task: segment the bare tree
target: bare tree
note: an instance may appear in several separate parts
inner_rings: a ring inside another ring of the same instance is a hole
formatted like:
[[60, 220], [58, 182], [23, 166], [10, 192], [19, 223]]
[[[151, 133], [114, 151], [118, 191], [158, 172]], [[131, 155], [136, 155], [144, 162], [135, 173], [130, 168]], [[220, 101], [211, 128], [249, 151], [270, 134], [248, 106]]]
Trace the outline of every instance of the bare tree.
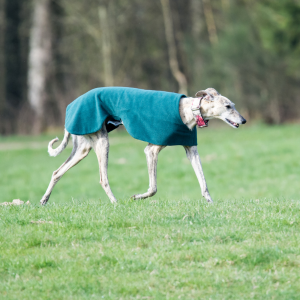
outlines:
[[114, 82], [113, 77], [112, 67], [111, 52], [111, 45], [110, 40], [109, 27], [107, 15], [107, 10], [105, 6], [100, 6], [99, 9], [99, 16], [102, 33], [101, 35], [102, 37], [102, 50], [105, 78], [104, 77], [105, 85], [106, 86], [113, 86]]
[[192, 32], [195, 39], [199, 39], [200, 37], [201, 30], [203, 26], [202, 17], [201, 19], [202, 13], [202, 5], [201, 1], [197, 0], [191, 0], [190, 11], [191, 16], [192, 20]]
[[224, 10], [228, 10], [230, 5], [230, 0], [221, 0], [222, 9]]
[[0, 118], [2, 119], [2, 123], [0, 119], [0, 133], [1, 135], [3, 123], [2, 125], [3, 119], [2, 117], [4, 112], [5, 106], [5, 86], [6, 82], [5, 61], [5, 38], [4, 40], [5, 34], [5, 0], [0, 0]]
[[202, 0], [204, 9], [204, 13], [208, 31], [209, 35], [209, 39], [212, 45], [216, 44], [218, 43], [218, 39], [216, 27], [214, 19], [213, 11], [211, 5], [210, 0]]
[[44, 110], [44, 106], [46, 99], [46, 82], [48, 78], [51, 59], [52, 58], [51, 37], [50, 7], [50, 0], [35, 0], [34, 5], [33, 18], [30, 35], [30, 40], [28, 74], [28, 101], [35, 114], [35, 120], [33, 128], [33, 133], [38, 133], [42, 131], [44, 124], [43, 118]]
[[177, 53], [175, 41], [173, 25], [172, 20], [169, 0], [161, 0], [164, 21], [165, 27], [166, 40], [167, 40], [169, 55], [169, 62], [171, 71], [174, 77], [177, 81], [179, 85], [179, 93], [187, 94], [187, 81], [185, 75], [180, 71], [178, 62], [177, 57]]

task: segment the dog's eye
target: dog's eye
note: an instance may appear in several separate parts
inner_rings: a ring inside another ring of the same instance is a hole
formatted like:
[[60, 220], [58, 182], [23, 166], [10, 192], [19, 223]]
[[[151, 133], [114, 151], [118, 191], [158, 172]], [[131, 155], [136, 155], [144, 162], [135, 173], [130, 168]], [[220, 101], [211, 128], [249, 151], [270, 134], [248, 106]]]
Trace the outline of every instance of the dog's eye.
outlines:
[[226, 108], [230, 109], [232, 107], [230, 105], [226, 105]]

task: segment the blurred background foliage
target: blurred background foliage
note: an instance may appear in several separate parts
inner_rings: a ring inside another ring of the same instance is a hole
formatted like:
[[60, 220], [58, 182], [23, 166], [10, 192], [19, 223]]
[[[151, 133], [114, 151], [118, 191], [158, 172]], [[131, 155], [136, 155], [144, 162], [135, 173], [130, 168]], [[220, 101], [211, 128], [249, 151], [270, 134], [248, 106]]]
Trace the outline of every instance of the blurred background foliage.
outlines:
[[25, 133], [38, 133], [50, 127], [63, 126], [66, 106], [78, 96], [95, 87], [115, 85], [178, 92], [186, 84], [188, 96], [193, 96], [198, 90], [213, 87], [236, 103], [238, 109], [248, 119], [260, 119], [267, 123], [280, 123], [299, 120], [300, 113], [300, 0], [156, 0], [152, 1], [122, 0], [71, 0], [0, 0], [0, 134]]

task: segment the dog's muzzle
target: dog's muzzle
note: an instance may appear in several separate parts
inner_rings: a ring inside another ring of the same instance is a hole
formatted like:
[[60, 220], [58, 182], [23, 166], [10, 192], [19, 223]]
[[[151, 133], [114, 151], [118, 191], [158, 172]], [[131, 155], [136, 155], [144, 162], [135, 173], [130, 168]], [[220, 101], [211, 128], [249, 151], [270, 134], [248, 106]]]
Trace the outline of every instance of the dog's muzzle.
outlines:
[[198, 100], [198, 104], [193, 102], [191, 108], [194, 118], [198, 127], [200, 128], [207, 127], [208, 125], [208, 120], [204, 120], [201, 114], [200, 109], [201, 105], [201, 101], [203, 98], [202, 96], [201, 98], [197, 98]]

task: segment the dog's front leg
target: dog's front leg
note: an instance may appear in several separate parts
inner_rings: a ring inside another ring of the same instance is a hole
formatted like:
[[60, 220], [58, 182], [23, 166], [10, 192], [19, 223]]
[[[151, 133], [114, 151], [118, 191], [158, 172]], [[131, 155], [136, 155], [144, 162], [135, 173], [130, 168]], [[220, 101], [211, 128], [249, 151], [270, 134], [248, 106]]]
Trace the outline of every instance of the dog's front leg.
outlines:
[[184, 146], [184, 147], [186, 151], [187, 157], [190, 161], [194, 170], [200, 185], [202, 193], [202, 196], [209, 202], [213, 202], [209, 193], [205, 179], [200, 159], [200, 157], [197, 150], [197, 146], [193, 146], [189, 147], [190, 146]]
[[132, 196], [133, 199], [144, 199], [152, 196], [156, 194], [157, 190], [157, 169], [158, 155], [159, 153], [165, 146], [156, 145], [152, 144], [148, 144], [144, 151], [146, 155], [148, 169], [149, 177], [149, 188], [147, 192], [143, 194], [139, 194], [135, 195]]
[[96, 153], [99, 165], [100, 179], [100, 183], [109, 198], [112, 203], [117, 203], [117, 200], [113, 194], [110, 187], [108, 179], [108, 171], [107, 173], [108, 166], [109, 144], [108, 134], [106, 128], [105, 124], [104, 123], [101, 129], [101, 130], [96, 133], [97, 139], [97, 141], [94, 147], [94, 149]]

